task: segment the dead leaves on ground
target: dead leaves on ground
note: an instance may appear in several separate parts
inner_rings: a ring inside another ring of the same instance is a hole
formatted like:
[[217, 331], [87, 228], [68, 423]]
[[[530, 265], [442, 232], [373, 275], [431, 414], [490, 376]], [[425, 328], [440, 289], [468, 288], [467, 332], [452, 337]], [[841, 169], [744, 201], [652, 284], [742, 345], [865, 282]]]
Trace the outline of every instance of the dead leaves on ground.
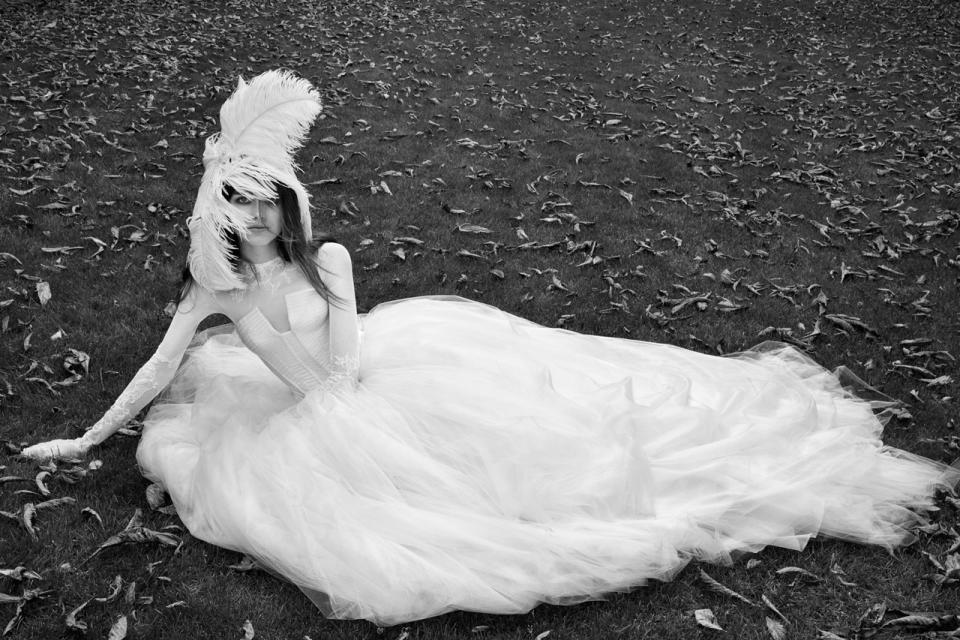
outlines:
[[[125, 544], [157, 544], [178, 550], [182, 542], [178, 534], [183, 529], [177, 525], [168, 526], [158, 531], [144, 526], [143, 513], [137, 509], [124, 528], [101, 543], [80, 565], [84, 564], [105, 550]], [[51, 590], [28, 586], [31, 582], [44, 580], [40, 574], [23, 566], [0, 570], [0, 582], [20, 586], [20, 593], [0, 593], [0, 604], [17, 604], [15, 616], [8, 622], [2, 635], [12, 632], [22, 620], [28, 606], [52, 594]], [[36, 502], [26, 501], [17, 512], [0, 511], [0, 515], [6, 522], [23, 528], [34, 545], [44, 544], [41, 525], [43, 514], [78, 503], [74, 497], [64, 496]], [[44, 462], [34, 480], [37, 491], [22, 489], [16, 492], [23, 495], [35, 494], [48, 497], [52, 492], [50, 487], [52, 482], [61, 481], [71, 485], [100, 467], [100, 462], [95, 460], [85, 464], [77, 461]], [[75, 608], [66, 616], [65, 623], [69, 630], [85, 632], [88, 626], [78, 616], [91, 602], [110, 603], [120, 598], [122, 587], [124, 601], [129, 607], [153, 603], [153, 596], [137, 594], [137, 581], [126, 583], [118, 575], [112, 583], [108, 595], [89, 599]], [[122, 616], [112, 626], [109, 637], [126, 638], [126, 616]], [[151, 508], [165, 513], [169, 508], [164, 506], [157, 490], [148, 492]], [[95, 519], [103, 528], [103, 519], [93, 508], [85, 507], [80, 512], [81, 517]], [[4, 476], [4, 484], [14, 485], [28, 480], [13, 476]], [[61, 571], [72, 571], [71, 562], [61, 563]]]
[[[954, 539], [954, 543], [944, 554], [942, 559], [938, 558], [929, 552], [924, 551], [923, 553], [936, 570], [936, 573], [931, 574], [929, 578], [942, 587], [948, 587], [957, 588], [960, 584], [960, 537], [954, 529], [951, 529]], [[955, 506], [960, 507], [959, 500], [953, 499]]]
[[51, 590], [31, 589], [24, 588], [20, 594], [15, 596], [3, 593], [0, 593], [0, 605], [9, 604], [15, 604], [16, 608], [13, 616], [6, 624], [1, 635], [5, 636], [14, 631], [21, 622], [23, 618], [25, 610], [31, 603], [37, 602], [52, 594]]
[[55, 509], [66, 505], [75, 504], [76, 500], [71, 497], [62, 497], [36, 503], [32, 502], [25, 502], [16, 512], [4, 510], [0, 510], [0, 515], [6, 522], [18, 525], [25, 530], [33, 544], [40, 544], [39, 528], [36, 522], [38, 515], [46, 511]]
[[[751, 256], [766, 255], [785, 227], [809, 224], [815, 234], [806, 245], [825, 250], [861, 242], [863, 259], [880, 262], [874, 267], [846, 263], [833, 273], [842, 286], [858, 279], [905, 278], [905, 272], [888, 264], [917, 253], [942, 264], [954, 259], [944, 248], [922, 246], [955, 230], [958, 217], [945, 206], [930, 220], [919, 205], [924, 197], [955, 194], [954, 114], [938, 100], [957, 53], [933, 39], [920, 14], [906, 13], [896, 29], [870, 24], [866, 48], [850, 53], [843, 24], [860, 24], [863, 17], [843, 7], [789, 8], [780, 23], [736, 19], [736, 10], [707, 4], [710, 19], [698, 29], [682, 29], [673, 3], [633, 7], [613, 21], [588, 14], [581, 16], [598, 31], [574, 48], [565, 31], [577, 10], [528, 25], [525, 20], [490, 22], [481, 10], [468, 26], [426, 3], [396, 12], [377, 47], [371, 49], [363, 35], [372, 25], [362, 7], [330, 6], [291, 15], [318, 17], [317, 33], [288, 33], [288, 42], [272, 43], [278, 56], [313, 50], [331, 114], [316, 142], [343, 151], [332, 163], [341, 169], [356, 159], [370, 162], [368, 175], [338, 175], [310, 183], [318, 187], [337, 183], [354, 198], [398, 195], [406, 189], [445, 190], [456, 178], [485, 193], [502, 193], [512, 216], [562, 200], [577, 208], [579, 192], [609, 192], [615, 203], [640, 210], [678, 204], [698, 216], [714, 217], [752, 235], [759, 243], [747, 249]], [[112, 97], [110, 107], [145, 114], [127, 129], [112, 127], [88, 108], [64, 78], [44, 83], [31, 76], [5, 102], [20, 115], [44, 114], [29, 128], [22, 119], [9, 134], [37, 137], [37, 146], [47, 149], [115, 150], [127, 154], [150, 150], [140, 173], [147, 181], [165, 177], [169, 164], [192, 157], [180, 138], [203, 137], [215, 123], [186, 107], [192, 98], [224, 91], [239, 67], [266, 63], [259, 53], [217, 69], [210, 89], [184, 70], [224, 48], [209, 27], [170, 6], [145, 17], [107, 12], [127, 32], [153, 35], [119, 44], [103, 36], [106, 16], [87, 18], [79, 50], [58, 48], [61, 59], [86, 58], [87, 45], [101, 52], [86, 72], [110, 83], [126, 79], [117, 69], [137, 69], [140, 76], [160, 79]], [[56, 184], [43, 154], [9, 164], [19, 183], [9, 191], [18, 198], [39, 197], [36, 209], [51, 215], [74, 215], [76, 184]], [[636, 162], [650, 162], [649, 145], [671, 156], [692, 175], [681, 179], [662, 171], [609, 176], [603, 166], [607, 147], [637, 143]], [[420, 138], [463, 152], [462, 171], [439, 172], [433, 161], [405, 162], [403, 143]], [[98, 251], [141, 245], [166, 233], [147, 226], [114, 224], [107, 241], [90, 235]], [[558, 126], [542, 135], [497, 128], [493, 112], [477, 122], [468, 109], [490, 103], [498, 117], [517, 115], [550, 120]], [[504, 159], [542, 157], [547, 147], [571, 147], [570, 161], [529, 176]], [[766, 55], [750, 46], [759, 33], [796, 55], [777, 72]], [[816, 211], [787, 211], [776, 203], [803, 188], [818, 199]], [[494, 276], [483, 287], [510, 286], [515, 272], [527, 269], [522, 265], [476, 265]], [[577, 81], [572, 71], [598, 52], [615, 59], [590, 73], [596, 83]], [[357, 223], [371, 223], [364, 205], [342, 197], [334, 211]], [[419, 117], [394, 127], [378, 126], [377, 115], [398, 105]], [[713, 292], [717, 312], [738, 312], [752, 308], [751, 301]], [[666, 328], [686, 320], [646, 306], [638, 305], [655, 326]], [[479, 263], [486, 254], [467, 243], [437, 248]], [[621, 53], [656, 48], [660, 56], [628, 65], [614, 62]], [[862, 156], [876, 175], [851, 175], [842, 161], [848, 155]], [[605, 312], [630, 316], [637, 305], [615, 296]], [[898, 48], [904, 29], [926, 42], [922, 50]], [[898, 127], [906, 94], [920, 123]], [[602, 277], [629, 290], [622, 278], [638, 265], [626, 264]], [[911, 237], [897, 237], [877, 215], [902, 215], [897, 222]], [[839, 318], [829, 326], [854, 339], [863, 328]], [[81, 251], [77, 242], [43, 248], [65, 259]], [[484, 212], [476, 224], [496, 235], [510, 233]], [[445, 59], [470, 51], [471, 64], [445, 71]], [[905, 86], [899, 74], [904, 69], [936, 81]], [[611, 259], [599, 253], [570, 266], [589, 269]], [[819, 32], [826, 14], [842, 15], [825, 40]], [[147, 214], [171, 216], [170, 206], [145, 202]], [[386, 166], [375, 152], [386, 143], [397, 153]], [[407, 268], [406, 249], [391, 249], [397, 268]], [[498, 49], [484, 35], [515, 35]], [[192, 33], [190, 44], [171, 40], [168, 31]], [[503, 73], [502, 59], [515, 60], [516, 78]], [[948, 34], [951, 18], [938, 17], [935, 31]], [[707, 252], [718, 259], [744, 259], [731, 253]], [[649, 181], [677, 183], [639, 189]], [[39, 24], [39, 40], [53, 36]], [[333, 33], [328, 24], [353, 25]], [[856, 317], [851, 309], [837, 309], [837, 314]], [[519, 201], [517, 190], [535, 197]], [[407, 41], [420, 35], [415, 51]], [[560, 254], [552, 266], [562, 273]]]
[[712, 577], [701, 568], [699, 571], [699, 579], [707, 589], [724, 596], [729, 597], [749, 606], [756, 607], [756, 603], [737, 592], [724, 585]]
[[[179, 548], [182, 543], [181, 539], [176, 535], [167, 531], [155, 531], [144, 526], [143, 512], [137, 508], [123, 530], [111, 536], [97, 547], [95, 551], [83, 561], [84, 564], [100, 553], [109, 548], [125, 544], [135, 544], [154, 543], [175, 548]], [[180, 530], [180, 526], [173, 526], [173, 530]]]
[[166, 515], [176, 515], [176, 509], [172, 504], [168, 504], [166, 492], [159, 484], [152, 483], [145, 489], [145, 494], [148, 505], [153, 510]]
[[[99, 605], [117, 603], [132, 608], [153, 604], [154, 596], [139, 593], [140, 583], [136, 580], [127, 582], [118, 574], [111, 582], [105, 595], [88, 599], [67, 613], [64, 620], [64, 624], [68, 630], [84, 633], [88, 630], [88, 624], [79, 616], [91, 605]], [[120, 615], [112, 624], [107, 636], [112, 639], [121, 640], [126, 637], [128, 626], [128, 615]]]
[[[78, 266], [93, 266], [99, 279], [127, 266], [145, 275], [182, 259], [185, 243], [182, 192], [165, 191], [160, 203], [129, 196], [196, 173], [200, 140], [216, 128], [216, 105], [238, 76], [281, 65], [303, 70], [319, 83], [326, 107], [304, 177], [317, 198], [320, 219], [364, 251], [363, 274], [435, 282], [418, 270], [422, 257], [437, 257], [446, 270], [438, 282], [513, 301], [516, 308], [557, 306], [546, 322], [573, 325], [578, 318], [614, 317], [635, 334], [650, 330], [710, 352], [737, 350], [756, 340], [777, 339], [821, 355], [854, 346], [869, 354], [862, 366], [876, 379], [913, 386], [910, 402], [952, 405], [957, 394], [953, 285], [959, 264], [957, 114], [946, 99], [958, 78], [958, 14], [948, 3], [858, 2], [776, 3], [776, 20], [729, 2], [696, 2], [696, 19], [685, 2], [620, 3], [613, 17], [593, 3], [567, 3], [560, 12], [507, 1], [493, 14], [484, 2], [416, 2], [385, 9], [375, 3], [241, 3], [252, 22], [294, 24], [235, 55], [241, 24], [173, 1], [139, 12], [122, 3], [93, 3], [98, 10], [76, 13], [65, 7], [54, 18], [29, 4], [2, 15], [6, 40], [22, 59], [3, 69], [15, 90], [0, 96], [7, 118], [0, 123], [0, 173], [11, 210], [2, 223], [12, 232], [42, 237], [35, 251], [0, 251], [0, 340], [11, 357], [0, 369], [0, 399], [5, 405], [29, 386], [51, 395], [82, 392], [91, 362], [66, 346], [75, 334], [69, 326], [41, 331], [42, 319], [67, 310], [75, 295], [64, 283]], [[70, 465], [3, 485], [37, 494], [3, 520], [43, 539], [44, 499], [57, 481], [77, 481], [91, 470]], [[739, 345], [689, 329], [706, 318], [712, 326], [750, 326]], [[819, 579], [849, 582], [839, 569], [822, 578], [786, 569], [781, 577], [799, 585]], [[950, 554], [930, 562], [947, 588], [954, 588]], [[960, 442], [948, 433], [929, 441], [955, 458]], [[99, 512], [84, 506], [82, 516], [103, 525]], [[788, 321], [765, 319], [772, 308]]]
[[[80, 618], [80, 614], [92, 603], [107, 604], [122, 600], [126, 606], [133, 607], [152, 604], [154, 599], [152, 595], [138, 593], [138, 580], [126, 582], [118, 575], [112, 581], [106, 595], [88, 599], [67, 613], [64, 623], [69, 631], [87, 632], [88, 625]], [[2, 635], [6, 635], [18, 625], [23, 617], [25, 608], [31, 603], [50, 595], [54, 591], [26, 587], [29, 582], [43, 580], [41, 575], [22, 566], [11, 569], [0, 569], [0, 578], [23, 585], [19, 595], [0, 592], [0, 604], [17, 604], [15, 616], [8, 623]], [[123, 544], [133, 544], [154, 543], [179, 548], [181, 541], [179, 537], [167, 531], [154, 531], [143, 526], [142, 513], [138, 508], [123, 530], [104, 541], [81, 565], [108, 548]], [[126, 616], [121, 616], [111, 627], [108, 637], [120, 639], [126, 636]], [[73, 499], [60, 498], [65, 503], [74, 503]], [[180, 526], [168, 527], [180, 531]], [[41, 503], [37, 508], [47, 508]]]
[[[766, 609], [765, 613], [771, 613], [776, 617], [764, 616], [766, 628], [773, 640], [783, 640], [786, 636], [786, 625], [790, 623], [769, 597], [763, 593], [759, 604], [716, 580], [701, 568], [698, 573], [699, 580], [703, 587], [710, 591], [734, 600], [753, 609]], [[704, 608], [694, 611], [695, 619], [698, 625], [712, 630], [724, 631], [712, 609]]]
[[944, 637], [960, 637], [960, 615], [952, 613], [914, 612], [889, 608], [884, 602], [872, 606], [862, 614], [856, 627], [847, 634], [837, 634], [829, 632], [821, 632], [821, 638], [835, 640], [868, 640], [875, 637], [882, 637], [886, 634], [924, 634], [932, 632], [945, 633]]
[[[821, 640], [867, 640], [886, 632], [918, 634], [932, 632], [951, 632], [947, 637], [960, 637], [960, 614], [950, 611], [942, 613], [901, 611], [881, 603], [872, 606], [860, 616], [856, 626], [847, 632], [819, 630]], [[700, 568], [699, 581], [706, 590], [733, 600], [752, 609], [764, 609], [764, 621], [768, 634], [772, 640], [785, 640], [791, 622], [767, 594], [761, 594], [759, 604], [718, 581]], [[825, 579], [799, 567], [783, 567], [774, 573], [779, 576], [791, 577], [795, 580], [787, 586], [792, 589], [801, 586], [822, 583]], [[960, 554], [952, 552], [956, 549], [948, 549], [948, 563], [943, 564], [926, 554], [942, 573], [931, 577], [941, 586], [948, 583], [943, 578], [956, 571], [960, 577]], [[712, 608], [701, 608], [692, 612], [698, 626], [716, 631], [725, 631]], [[839, 566], [834, 565], [835, 578], [844, 586], [853, 587], [857, 585], [842, 578], [843, 572]]]

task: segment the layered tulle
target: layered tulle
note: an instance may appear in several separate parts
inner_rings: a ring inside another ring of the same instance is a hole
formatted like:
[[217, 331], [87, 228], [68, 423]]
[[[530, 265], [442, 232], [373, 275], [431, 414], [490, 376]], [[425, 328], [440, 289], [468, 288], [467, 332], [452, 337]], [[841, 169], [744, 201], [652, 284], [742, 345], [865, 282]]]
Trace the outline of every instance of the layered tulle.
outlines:
[[301, 588], [329, 616], [395, 624], [458, 609], [502, 613], [525, 612], [540, 602], [571, 603], [673, 576], [692, 558], [726, 562], [734, 550], [755, 551], [767, 545], [801, 549], [810, 537], [821, 534], [890, 547], [907, 542], [917, 513], [930, 506], [933, 488], [957, 481], [955, 470], [880, 443], [881, 425], [868, 404], [847, 392], [835, 376], [788, 346], [776, 345], [732, 357], [710, 356], [666, 345], [585, 335], [538, 326], [483, 304], [453, 298], [417, 298], [379, 306], [364, 318], [360, 379], [357, 389], [298, 398], [230, 333], [214, 334], [191, 350], [165, 397], [150, 411], [137, 457], [146, 476], [167, 488], [181, 518], [195, 537], [248, 554]]

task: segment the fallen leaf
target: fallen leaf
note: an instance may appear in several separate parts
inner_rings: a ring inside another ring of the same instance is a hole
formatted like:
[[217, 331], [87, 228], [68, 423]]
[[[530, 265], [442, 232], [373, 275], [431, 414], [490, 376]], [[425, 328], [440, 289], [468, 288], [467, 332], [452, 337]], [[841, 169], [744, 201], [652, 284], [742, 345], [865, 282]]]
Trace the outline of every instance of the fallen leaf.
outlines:
[[89, 604], [90, 600], [87, 600], [77, 607], [68, 613], [65, 619], [65, 624], [68, 630], [83, 632], [87, 631], [88, 627], [87, 623], [77, 618], [80, 612]]
[[105, 549], [122, 544], [128, 544], [155, 543], [167, 546], [178, 547], [181, 539], [170, 533], [154, 531], [143, 526], [143, 515], [141, 509], [137, 509], [124, 529], [118, 533], [111, 536], [98, 547], [84, 562], [88, 561]]
[[457, 226], [457, 230], [462, 233], [479, 234], [489, 234], [493, 233], [492, 230], [482, 226], [473, 224], [462, 224]]
[[102, 529], [104, 526], [103, 520], [97, 511], [90, 507], [86, 507], [81, 510], [81, 516], [86, 517], [90, 517], [96, 520], [100, 525]]
[[706, 608], [704, 609], [698, 609], [694, 611], [695, 619], [698, 624], [703, 627], [719, 631], [725, 631], [718, 623], [714, 613], [711, 609]]
[[707, 574], [703, 569], [699, 569], [699, 577], [708, 589], [715, 592], [738, 600], [753, 607], [757, 606], [754, 602], [737, 592], [722, 584]]
[[45, 281], [41, 281], [36, 284], [36, 290], [39, 302], [40, 302], [41, 306], [45, 306], [50, 301], [52, 297], [51, 289], [49, 283]]
[[228, 566], [229, 569], [242, 573], [261, 569], [260, 565], [251, 557], [245, 554], [239, 562]]
[[123, 586], [123, 580], [121, 576], [117, 574], [110, 583], [108, 595], [94, 598], [94, 600], [100, 603], [111, 603], [118, 599]]
[[779, 610], [769, 598], [764, 594], [762, 597], [762, 601], [767, 608], [771, 611], [785, 623], [790, 623], [787, 619]]
[[107, 636], [107, 640], [123, 640], [127, 637], [128, 627], [128, 621], [126, 615], [123, 615], [113, 624]]
[[801, 577], [810, 582], [821, 582], [823, 579], [807, 570], [799, 567], [790, 566], [788, 567], [784, 567], [776, 571], [776, 575], [796, 575]]
[[159, 510], [165, 503], [165, 491], [161, 486], [155, 483], [151, 483], [145, 490], [146, 499], [150, 508], [153, 510]]
[[51, 492], [50, 491], [46, 484], [47, 479], [51, 477], [51, 473], [46, 470], [39, 472], [35, 478], [35, 483], [42, 496], [49, 496]]
[[915, 633], [923, 633], [949, 631], [955, 631], [960, 629], [960, 615], [954, 614], [944, 614], [940, 615], [927, 613], [895, 612], [906, 614], [886, 621], [881, 625], [880, 629], [895, 629]]
[[0, 577], [20, 582], [22, 581], [39, 580], [43, 578], [37, 573], [30, 570], [23, 566], [18, 566], [13, 569], [0, 569]]
[[787, 637], [786, 628], [781, 622], [768, 616], [765, 619], [767, 629], [773, 640], [783, 640]]

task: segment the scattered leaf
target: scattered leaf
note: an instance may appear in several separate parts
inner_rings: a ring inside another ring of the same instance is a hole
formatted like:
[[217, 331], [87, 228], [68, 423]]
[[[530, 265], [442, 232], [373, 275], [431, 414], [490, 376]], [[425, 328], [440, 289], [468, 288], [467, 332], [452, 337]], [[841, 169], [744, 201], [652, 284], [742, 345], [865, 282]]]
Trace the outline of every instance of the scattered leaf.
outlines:
[[228, 566], [229, 569], [243, 573], [262, 569], [260, 565], [251, 557], [245, 554], [239, 562]]
[[494, 233], [489, 229], [480, 225], [470, 224], [462, 224], [457, 226], [457, 230], [462, 233], [475, 234], [489, 234]]
[[41, 306], [45, 306], [50, 301], [52, 297], [51, 289], [49, 283], [45, 281], [36, 282], [36, 290], [39, 302], [40, 302]]
[[88, 627], [87, 623], [81, 620], [77, 617], [84, 608], [89, 604], [90, 600], [87, 600], [77, 607], [68, 613], [65, 619], [65, 624], [68, 630], [81, 632], [82, 633], [87, 631]]
[[737, 592], [722, 584], [710, 576], [702, 568], [698, 570], [701, 582], [710, 590], [715, 592], [738, 600], [753, 607], [757, 606], [754, 602]]
[[765, 619], [767, 629], [770, 635], [773, 640], [783, 640], [787, 637], [786, 628], [781, 622], [768, 616]]
[[137, 509], [124, 529], [118, 533], [111, 536], [98, 547], [84, 562], [88, 561], [105, 549], [122, 544], [130, 543], [134, 544], [155, 543], [167, 546], [178, 547], [181, 539], [170, 533], [154, 531], [143, 526], [143, 515], [141, 510]]
[[698, 609], [694, 611], [695, 619], [698, 624], [703, 627], [719, 631], [725, 631], [718, 623], [714, 613], [711, 609], [707, 608], [703, 609]]
[[127, 637], [128, 627], [127, 615], [123, 615], [118, 618], [111, 627], [106, 640], [123, 640]]

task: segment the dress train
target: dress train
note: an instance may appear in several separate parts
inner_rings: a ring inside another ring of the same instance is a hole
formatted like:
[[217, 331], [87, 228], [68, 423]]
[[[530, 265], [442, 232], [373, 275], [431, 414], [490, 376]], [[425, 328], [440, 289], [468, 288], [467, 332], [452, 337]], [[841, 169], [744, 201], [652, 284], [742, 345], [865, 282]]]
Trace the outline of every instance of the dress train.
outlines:
[[890, 548], [912, 540], [909, 528], [928, 507], [935, 487], [956, 484], [958, 470], [881, 444], [882, 425], [869, 404], [845, 390], [836, 376], [789, 346], [775, 345], [730, 357], [711, 356], [668, 345], [587, 335], [543, 327], [483, 304], [455, 298], [427, 297], [382, 304], [361, 319], [364, 334], [357, 388], [297, 396], [231, 333], [212, 334], [191, 349], [170, 387], [148, 416], [137, 457], [145, 476], [165, 486], [190, 533], [213, 544], [249, 554], [270, 570], [297, 584], [330, 618], [366, 618], [384, 626], [458, 610], [519, 614], [541, 603], [573, 603], [632, 588], [650, 579], [669, 580], [692, 559], [727, 562], [735, 551], [756, 551], [770, 544], [800, 550], [812, 536], [826, 535]]

